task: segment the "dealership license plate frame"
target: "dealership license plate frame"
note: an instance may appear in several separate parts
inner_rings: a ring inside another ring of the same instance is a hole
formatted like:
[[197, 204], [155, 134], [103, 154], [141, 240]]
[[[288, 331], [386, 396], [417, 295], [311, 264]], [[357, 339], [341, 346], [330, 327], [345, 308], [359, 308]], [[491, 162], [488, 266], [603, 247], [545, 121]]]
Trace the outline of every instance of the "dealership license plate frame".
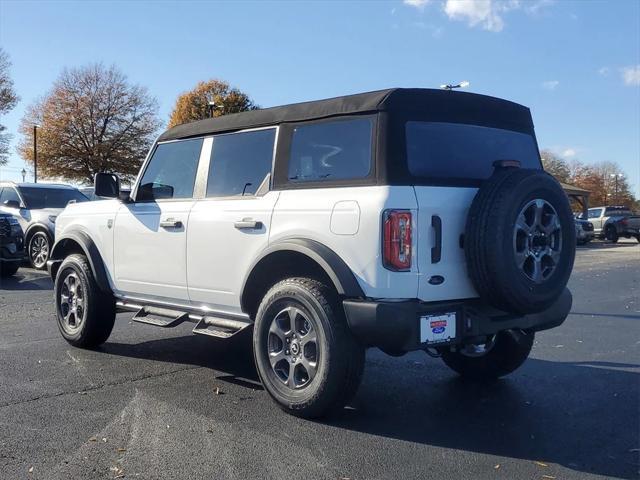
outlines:
[[459, 332], [458, 318], [459, 318], [458, 312], [454, 311], [448, 312], [440, 312], [421, 315], [419, 319], [419, 325], [420, 343], [429, 346], [437, 346], [455, 343]]

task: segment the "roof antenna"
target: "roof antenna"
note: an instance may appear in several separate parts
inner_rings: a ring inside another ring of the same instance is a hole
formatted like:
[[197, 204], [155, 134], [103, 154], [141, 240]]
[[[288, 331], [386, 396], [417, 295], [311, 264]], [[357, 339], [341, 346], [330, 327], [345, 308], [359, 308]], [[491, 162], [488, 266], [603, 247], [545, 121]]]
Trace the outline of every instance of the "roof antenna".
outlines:
[[454, 85], [452, 84], [446, 84], [440, 85], [440, 88], [445, 90], [449, 90], [450, 91], [455, 89], [464, 88], [468, 87], [470, 85], [469, 81], [463, 81], [459, 83]]

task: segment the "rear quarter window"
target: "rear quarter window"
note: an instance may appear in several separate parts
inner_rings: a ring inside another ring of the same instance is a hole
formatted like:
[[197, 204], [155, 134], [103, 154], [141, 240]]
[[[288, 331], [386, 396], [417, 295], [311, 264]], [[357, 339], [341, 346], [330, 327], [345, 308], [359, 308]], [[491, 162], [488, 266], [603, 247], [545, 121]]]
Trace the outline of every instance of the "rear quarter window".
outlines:
[[302, 182], [317, 182], [364, 178], [370, 174], [372, 159], [372, 140], [373, 120], [369, 118], [331, 121], [298, 126], [293, 129], [288, 170], [288, 181], [293, 183]]
[[415, 177], [441, 179], [462, 179], [481, 180], [490, 177], [494, 170], [493, 163], [497, 160], [518, 160], [522, 168], [541, 169], [541, 164], [534, 135], [509, 130], [466, 124], [414, 121], [407, 121], [405, 129], [408, 172]]

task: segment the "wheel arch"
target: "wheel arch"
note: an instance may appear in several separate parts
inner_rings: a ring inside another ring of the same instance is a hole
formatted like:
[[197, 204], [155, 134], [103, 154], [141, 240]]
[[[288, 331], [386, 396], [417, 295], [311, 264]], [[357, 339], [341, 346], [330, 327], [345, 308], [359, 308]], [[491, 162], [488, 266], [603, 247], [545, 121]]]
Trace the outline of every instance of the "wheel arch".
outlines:
[[27, 243], [32, 235], [38, 231], [43, 231], [48, 237], [52, 243], [54, 236], [49, 227], [43, 223], [37, 222], [30, 225], [25, 232], [24, 237]]
[[314, 240], [298, 238], [293, 238], [280, 241], [271, 245], [256, 258], [249, 269], [242, 286], [240, 300], [241, 310], [253, 317], [262, 297], [268, 288], [280, 280], [290, 276], [309, 276], [326, 282], [334, 287], [339, 296], [351, 298], [365, 297], [364, 293], [351, 269], [336, 253], [325, 245]]
[[103, 259], [97, 247], [89, 235], [82, 231], [74, 231], [66, 233], [56, 240], [49, 258], [48, 266], [50, 275], [54, 281], [61, 263], [67, 256], [75, 253], [79, 253], [85, 255], [88, 261], [97, 284], [102, 292], [112, 292], [109, 282]]

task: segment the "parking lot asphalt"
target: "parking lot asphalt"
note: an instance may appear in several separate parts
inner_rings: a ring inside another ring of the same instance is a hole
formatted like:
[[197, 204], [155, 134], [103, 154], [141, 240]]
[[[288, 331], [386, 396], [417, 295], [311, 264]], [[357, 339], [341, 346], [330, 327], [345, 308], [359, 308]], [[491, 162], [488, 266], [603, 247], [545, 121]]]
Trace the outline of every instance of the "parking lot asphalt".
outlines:
[[226, 342], [192, 335], [187, 325], [168, 330], [132, 323], [128, 314], [119, 315], [111, 338], [96, 352], [71, 348], [57, 332], [50, 281], [45, 273], [23, 268], [15, 278], [0, 283], [0, 478], [76, 479], [81, 478], [202, 479], [248, 478], [348, 479], [522, 479], [639, 478], [640, 432], [640, 245], [634, 240], [613, 245], [598, 243], [579, 249], [570, 286], [574, 295], [572, 314], [560, 328], [538, 334], [530, 359], [514, 374], [490, 385], [462, 382], [441, 361], [417, 352], [396, 359], [370, 349], [363, 382], [355, 401], [338, 417], [321, 423], [297, 419], [280, 411], [260, 386], [253, 364], [249, 335]]

